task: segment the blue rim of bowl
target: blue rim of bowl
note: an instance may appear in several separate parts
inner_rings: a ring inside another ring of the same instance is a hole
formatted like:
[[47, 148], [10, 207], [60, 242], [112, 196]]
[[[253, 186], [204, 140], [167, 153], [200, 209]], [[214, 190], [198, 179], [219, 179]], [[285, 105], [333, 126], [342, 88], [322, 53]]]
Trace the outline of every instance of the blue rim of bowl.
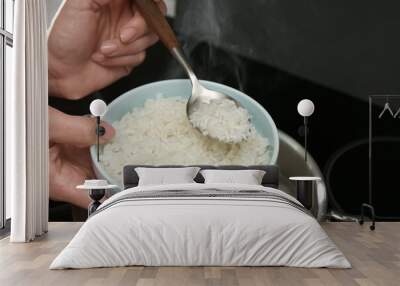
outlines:
[[[246, 97], [268, 118], [270, 123], [272, 127], [272, 131], [274, 134], [274, 140], [273, 145], [278, 151], [278, 152], [273, 152], [273, 155], [269, 164], [276, 164], [279, 153], [279, 141], [279, 137], [278, 130], [274, 121], [271, 116], [260, 103], [259, 103], [251, 97], [244, 93], [238, 90], [220, 83], [209, 81], [204, 80], [200, 80], [201, 82], [206, 83], [224, 88], [229, 90], [235, 93], [238, 93]], [[189, 79], [173, 79], [169, 80], [166, 80], [149, 83], [135, 88], [124, 93], [112, 101], [108, 106], [109, 110], [113, 106], [118, 104], [122, 100], [132, 92], [147, 88], [149, 86], [153, 86], [162, 85], [167, 82], [176, 82], [189, 81]], [[107, 174], [105, 170], [101, 164], [96, 160], [97, 156], [96, 149], [96, 145], [92, 145], [90, 148], [90, 153], [92, 161], [92, 164], [96, 166], [97, 170], [95, 168], [96, 176], [98, 173], [109, 182], [116, 185], [120, 186], [119, 182], [115, 180]]]

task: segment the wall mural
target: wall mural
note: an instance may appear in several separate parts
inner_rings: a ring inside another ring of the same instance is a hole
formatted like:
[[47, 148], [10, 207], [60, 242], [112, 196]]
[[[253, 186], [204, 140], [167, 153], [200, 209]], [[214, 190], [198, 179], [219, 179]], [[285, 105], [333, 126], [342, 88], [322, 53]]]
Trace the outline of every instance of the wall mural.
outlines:
[[[360, 1], [343, 4], [335, 2], [323, 3], [315, 0], [303, 2], [262, 0], [252, 1], [243, 14], [243, 2], [238, 0], [204, 1], [182, 0], [177, 2], [176, 19], [169, 18], [190, 61], [199, 78], [225, 84], [243, 92], [257, 101], [269, 112], [279, 129], [302, 145], [304, 132], [303, 122], [296, 109], [300, 99], [308, 98], [315, 103], [315, 112], [309, 122], [309, 151], [324, 177], [331, 207], [348, 214], [359, 214], [361, 203], [368, 201], [368, 173], [369, 111], [368, 96], [372, 94], [400, 94], [400, 88], [396, 74], [400, 59], [397, 55], [400, 45], [400, 41], [385, 35], [395, 35], [400, 27], [396, 7], [384, 7], [385, 14], [377, 15], [373, 6]], [[386, 138], [400, 138], [396, 119], [400, 116], [400, 100], [391, 97], [385, 98], [373, 104], [375, 139], [373, 162], [375, 181], [373, 202], [378, 216], [391, 218], [400, 217], [400, 210], [394, 203], [400, 196], [393, 188], [397, 184], [395, 171], [400, 158], [398, 141]], [[167, 79], [186, 78], [186, 74], [160, 43], [148, 48], [145, 62], [119, 80], [100, 87], [78, 100], [53, 95], [48, 100], [51, 106], [67, 114], [76, 115], [88, 114], [91, 101], [98, 98], [109, 103], [127, 91], [147, 83]], [[66, 205], [52, 202], [51, 218], [57, 220], [59, 215], [65, 219]], [[301, 173], [302, 167], [297, 167], [298, 162], [293, 162], [295, 171]]]

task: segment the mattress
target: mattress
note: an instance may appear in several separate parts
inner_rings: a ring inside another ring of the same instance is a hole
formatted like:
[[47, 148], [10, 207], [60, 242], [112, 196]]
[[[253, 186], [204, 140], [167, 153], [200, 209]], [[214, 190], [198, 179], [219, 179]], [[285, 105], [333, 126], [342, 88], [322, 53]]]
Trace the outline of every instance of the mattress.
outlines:
[[297, 200], [277, 189], [262, 186], [229, 184], [194, 184], [187, 184], [134, 187], [118, 193], [103, 203], [81, 228], [72, 240], [50, 265], [50, 269], [112, 267], [140, 265], [147, 266], [277, 266], [351, 268], [350, 263], [327, 235], [316, 220]]

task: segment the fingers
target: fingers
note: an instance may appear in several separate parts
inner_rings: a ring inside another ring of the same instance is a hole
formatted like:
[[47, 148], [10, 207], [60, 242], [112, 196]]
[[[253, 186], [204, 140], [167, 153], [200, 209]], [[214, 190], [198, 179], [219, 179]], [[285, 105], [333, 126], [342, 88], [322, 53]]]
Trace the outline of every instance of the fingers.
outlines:
[[[83, 116], [72, 116], [61, 112], [49, 106], [49, 139], [51, 143], [69, 144], [80, 147], [85, 147], [93, 145], [97, 143], [96, 128], [96, 120], [97, 119]], [[109, 124], [105, 122], [100, 123], [105, 129], [106, 131], [104, 135], [100, 137], [100, 143], [105, 144], [113, 138], [115, 134], [114, 128]]]
[[127, 45], [120, 43], [119, 40], [112, 40], [104, 42], [100, 48], [100, 52], [96, 53], [93, 57], [100, 57], [96, 54], [101, 54], [107, 57], [112, 57], [125, 56], [137, 54], [145, 50], [156, 43], [158, 41], [158, 37], [154, 34], [150, 34], [140, 38], [133, 42]]
[[[133, 17], [120, 28], [119, 35], [119, 39], [115, 39], [103, 42], [101, 46], [100, 51], [105, 54], [110, 54], [116, 50], [120, 47], [131, 43], [149, 34], [153, 34], [150, 29], [145, 20], [138, 10], [134, 9], [133, 13], [134, 13]], [[159, 6], [161, 11], [165, 14], [167, 10], [165, 3], [161, 0], [154, 0]], [[150, 35], [152, 40], [156, 39], [154, 35]]]
[[[121, 27], [119, 37], [109, 40], [104, 41], [96, 52], [92, 56], [92, 60], [98, 64], [107, 67], [114, 67], [119, 68], [118, 72], [121, 76], [125, 76], [130, 70], [143, 62], [145, 58], [145, 50], [156, 43], [158, 41], [158, 37], [154, 33], [150, 33], [149, 27], [144, 19], [137, 9], [133, 8], [134, 16], [126, 23]], [[153, 0], [158, 4], [162, 12], [166, 14], [166, 6], [163, 0]]]
[[[121, 42], [126, 44], [136, 40], [140, 37], [151, 32], [151, 31], [146, 22], [144, 18], [141, 14], [139, 10], [133, 4], [134, 17], [121, 27], [120, 32], [120, 38]], [[165, 15], [167, 11], [167, 7], [163, 0], [152, 0], [157, 3], [161, 11]]]
[[[49, 191], [49, 196], [51, 200], [56, 201], [66, 202], [74, 205], [81, 208], [86, 209], [87, 209], [90, 204], [92, 201], [89, 197], [87, 193], [83, 192], [81, 191], [83, 190], [77, 190], [75, 186], [73, 188], [72, 186], [66, 187], [65, 185], [59, 184], [55, 184], [51, 182], [49, 182], [50, 186]], [[52, 177], [50, 174], [50, 178]]]
[[167, 6], [163, 0], [153, 0], [159, 7], [162, 13], [165, 15], [167, 14]]
[[150, 30], [147, 24], [142, 16], [136, 12], [135, 12], [134, 16], [124, 25], [121, 27], [119, 37], [120, 42], [126, 44], [130, 43], [150, 32]]
[[146, 54], [145, 50], [157, 42], [158, 37], [153, 34], [149, 34], [127, 45], [122, 44], [119, 40], [115, 40], [107, 41], [100, 50], [101, 52], [96, 52], [92, 57], [93, 61], [103, 66], [108, 67], [122, 67], [126, 68], [130, 70], [135, 67], [141, 64], [145, 59]]
[[139, 65], [144, 62], [146, 55], [144, 51], [137, 54], [124, 56], [114, 57], [112, 57], [108, 58], [101, 55], [102, 54], [98, 55], [97, 54], [93, 56], [95, 61], [105, 67], [120, 67], [124, 69], [126, 71], [121, 71], [125, 76], [130, 73], [131, 70], [135, 67]]
[[[138, 10], [133, 6], [133, 13], [134, 13], [133, 17], [120, 28], [120, 32], [119, 37], [120, 42], [124, 44], [128, 44], [142, 37], [147, 34], [151, 33], [151, 31], [145, 20]], [[166, 12], [166, 7], [163, 1], [158, 0], [158, 2], [161, 10]]]
[[[101, 7], [111, 3], [112, 2], [123, 3], [129, 0], [91, 0], [89, 1], [91, 5]], [[167, 9], [166, 5], [163, 0], [152, 0], [158, 4], [161, 10], [165, 14]], [[77, 1], [81, 2], [83, 0], [71, 0], [73, 1]]]
[[95, 175], [92, 169], [90, 156], [88, 148], [78, 148], [70, 145], [56, 144], [49, 148], [49, 195], [52, 200], [59, 201], [68, 202], [80, 207], [85, 208], [89, 205], [90, 201], [87, 193], [77, 190], [76, 187], [86, 179], [95, 178]]
[[[97, 10], [106, 5], [110, 4], [113, 0], [90, 0], [89, 2], [90, 4], [90, 6], [93, 10]], [[77, 1], [82, 2], [80, 1], [84, 2], [85, 1], [79, 0], [74, 0]]]
[[[125, 44], [129, 43], [142, 36], [150, 32], [149, 28], [145, 20], [138, 10], [135, 6], [135, 2], [131, 0], [134, 15], [130, 20], [121, 27], [119, 33], [120, 41]], [[111, 9], [116, 9], [123, 8], [126, 4], [128, 0], [89, 0], [90, 6], [93, 10], [99, 10], [103, 7], [110, 4], [112, 6]], [[159, 7], [164, 16], [167, 12], [167, 6], [163, 0], [153, 0]], [[85, 1], [79, 0], [72, 0], [74, 1], [83, 2]]]

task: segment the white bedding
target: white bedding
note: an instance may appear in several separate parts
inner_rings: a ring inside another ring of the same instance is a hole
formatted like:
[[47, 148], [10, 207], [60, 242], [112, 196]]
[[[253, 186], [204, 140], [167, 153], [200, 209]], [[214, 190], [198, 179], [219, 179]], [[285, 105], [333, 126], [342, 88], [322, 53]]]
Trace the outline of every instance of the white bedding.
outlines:
[[[129, 189], [117, 194], [103, 203], [96, 214], [89, 218], [69, 244], [51, 264], [50, 269], [106, 267], [126, 266], [131, 265], [160, 266], [279, 266], [349, 268], [350, 264], [313, 217], [303, 211], [298, 207], [300, 203], [290, 196], [278, 190], [255, 185], [207, 184], [178, 184], [180, 185], [145, 186]], [[167, 191], [170, 190], [192, 191], [206, 193], [213, 190], [229, 192], [243, 190], [262, 191], [272, 199], [248, 197], [193, 197], [187, 196], [131, 199], [123, 200], [132, 195], [146, 195], [145, 191]]]

